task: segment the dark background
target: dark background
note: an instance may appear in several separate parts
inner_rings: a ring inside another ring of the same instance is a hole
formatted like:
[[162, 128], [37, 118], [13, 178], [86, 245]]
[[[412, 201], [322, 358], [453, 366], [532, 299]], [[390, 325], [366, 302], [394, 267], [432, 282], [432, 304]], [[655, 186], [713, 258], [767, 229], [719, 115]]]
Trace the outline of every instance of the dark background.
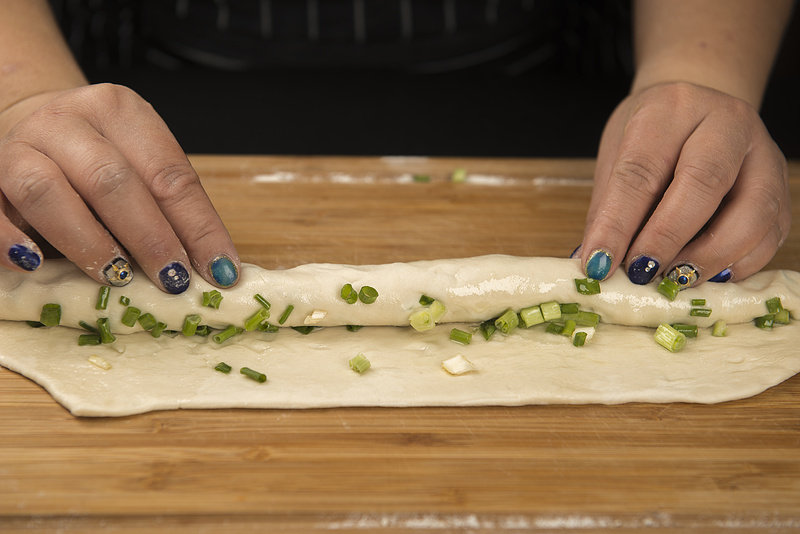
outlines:
[[[405, 8], [413, 8], [413, 30], [402, 27], [402, 0], [363, 0], [361, 34], [355, 27], [357, 0], [269, 0], [271, 21], [266, 33], [257, 0], [163, 0], [151, 1], [52, 0], [52, 4], [67, 39], [91, 81], [120, 83], [132, 87], [154, 105], [188, 153], [221, 153], [563, 157], [593, 157], [605, 119], [625, 95], [631, 78], [630, 7], [627, 1], [433, 0], [406, 0]], [[795, 13], [765, 98], [762, 117], [787, 157], [800, 157], [800, 105], [800, 16]]]

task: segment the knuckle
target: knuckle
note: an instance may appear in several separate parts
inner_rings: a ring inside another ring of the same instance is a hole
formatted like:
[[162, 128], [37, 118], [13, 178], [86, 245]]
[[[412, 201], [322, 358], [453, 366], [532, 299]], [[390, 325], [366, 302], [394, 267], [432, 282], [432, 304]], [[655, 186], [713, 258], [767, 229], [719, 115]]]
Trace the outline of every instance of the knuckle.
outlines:
[[131, 174], [130, 169], [115, 162], [112, 161], [95, 164], [92, 169], [87, 173], [84, 182], [87, 195], [91, 195], [96, 200], [100, 200], [113, 194], [130, 178]]
[[624, 190], [638, 192], [645, 195], [655, 197], [661, 193], [665, 166], [653, 157], [643, 153], [625, 155], [616, 162], [613, 173], [614, 178]]
[[11, 201], [22, 212], [39, 209], [47, 204], [50, 194], [54, 189], [57, 181], [47, 172], [43, 169], [38, 167], [28, 167], [26, 168], [18, 168], [14, 174], [15, 178], [6, 193]]
[[681, 181], [685, 181], [696, 193], [706, 198], [722, 197], [724, 193], [728, 191], [734, 182], [735, 174], [728, 165], [719, 160], [707, 158], [702, 160], [682, 164], [676, 171], [676, 178]]
[[184, 197], [187, 191], [199, 184], [199, 180], [188, 162], [182, 162], [161, 167], [150, 179], [150, 187], [153, 194], [158, 202], [169, 202]]

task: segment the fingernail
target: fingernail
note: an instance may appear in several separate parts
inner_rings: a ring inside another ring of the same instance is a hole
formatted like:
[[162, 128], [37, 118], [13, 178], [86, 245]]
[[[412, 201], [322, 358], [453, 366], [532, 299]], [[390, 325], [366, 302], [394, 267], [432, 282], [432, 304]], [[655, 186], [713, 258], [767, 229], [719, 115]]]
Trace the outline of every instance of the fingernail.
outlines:
[[9, 248], [8, 255], [9, 259], [18, 266], [27, 271], [34, 271], [41, 265], [41, 258], [39, 254], [27, 246], [16, 244]]
[[172, 294], [178, 294], [183, 292], [189, 287], [190, 279], [188, 271], [181, 262], [172, 262], [164, 267], [158, 274], [159, 280], [166, 291]]
[[694, 267], [688, 264], [683, 264], [676, 267], [669, 273], [668, 277], [679, 285], [681, 290], [690, 287], [698, 278], [698, 272]]
[[214, 280], [222, 287], [229, 287], [236, 283], [238, 279], [238, 272], [235, 264], [224, 254], [213, 259], [209, 266], [209, 270]]
[[658, 271], [660, 265], [658, 261], [648, 256], [642, 255], [637, 258], [629, 265], [627, 273], [630, 281], [639, 285], [645, 285], [651, 281]]
[[103, 268], [102, 273], [108, 282], [112, 285], [118, 287], [124, 286], [131, 282], [133, 278], [133, 271], [128, 261], [120, 257], [118, 257], [113, 260], [105, 267]]
[[572, 252], [569, 256], [570, 259], [574, 258], [576, 255], [576, 254], [580, 249], [582, 245], [583, 244], [579, 244]]
[[707, 281], [717, 283], [722, 283], [726, 282], [730, 280], [732, 276], [732, 271], [727, 268], [722, 271]]
[[612, 263], [612, 259], [611, 255], [603, 250], [596, 250], [591, 255], [586, 263], [585, 272], [588, 277], [597, 280], [603, 280], [609, 273]]

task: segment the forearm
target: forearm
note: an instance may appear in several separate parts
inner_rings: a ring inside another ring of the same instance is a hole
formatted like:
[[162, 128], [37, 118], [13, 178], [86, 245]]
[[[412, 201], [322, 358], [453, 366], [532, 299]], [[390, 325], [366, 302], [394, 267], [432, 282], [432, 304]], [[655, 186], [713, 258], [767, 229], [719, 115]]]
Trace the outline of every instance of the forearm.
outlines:
[[16, 103], [39, 94], [76, 87], [87, 83], [77, 64], [74, 60], [53, 18], [46, 0], [1, 0], [0, 5], [0, 135], [4, 134], [11, 123], [15, 122], [13, 114], [3, 113]]
[[792, 0], [637, 0], [634, 9], [634, 38], [636, 61], [636, 74], [632, 89], [633, 94], [656, 84], [671, 81], [683, 81], [715, 89], [745, 100], [756, 108], [760, 106], [762, 95], [793, 4]]

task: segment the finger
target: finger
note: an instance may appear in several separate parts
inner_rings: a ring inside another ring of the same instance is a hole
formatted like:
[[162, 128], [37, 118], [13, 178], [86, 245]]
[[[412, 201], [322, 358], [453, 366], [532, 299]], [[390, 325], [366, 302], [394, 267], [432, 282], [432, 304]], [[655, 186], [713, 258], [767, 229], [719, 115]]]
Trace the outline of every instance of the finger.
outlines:
[[[129, 261], [119, 245], [88, 209], [82, 199], [70, 185], [59, 167], [45, 155], [27, 146], [17, 143], [12, 143], [5, 146], [4, 157], [0, 159], [0, 186], [11, 204], [39, 234], [85, 272], [100, 283], [123, 286], [132, 281], [133, 273]], [[41, 262], [41, 252], [28, 241], [21, 239], [19, 230], [6, 227], [2, 234], [10, 236], [17, 243], [7, 242], [9, 252], [14, 245], [22, 246], [15, 251], [18, 261], [31, 267], [36, 261], [32, 254], [37, 254]], [[75, 239], [76, 230], [80, 232], [80, 239]]]
[[[29, 272], [37, 270], [42, 262], [43, 254], [37, 245], [15, 225], [11, 221], [5, 214], [5, 210], [0, 210], [0, 250], [6, 253], [0, 255], [0, 265], [15, 271]], [[0, 206], [5, 203], [5, 199], [0, 199]]]
[[767, 234], [755, 249], [707, 281], [720, 283], [730, 281], [737, 281], [742, 280], [758, 272], [766, 266], [773, 257], [782, 244], [786, 237], [782, 228], [776, 225]]
[[[631, 245], [628, 254], [628, 276], [634, 283], [646, 284], [657, 274], [659, 265], [664, 266], [669, 265], [681, 251], [714, 215], [723, 199], [733, 186], [740, 172], [749, 172], [742, 168], [745, 153], [748, 149], [749, 136], [740, 130], [733, 132], [727, 120], [708, 117], [702, 121], [688, 138], [682, 148], [676, 165], [674, 177], [658, 205]], [[703, 242], [708, 247], [714, 246], [709, 242]], [[741, 253], [750, 249], [749, 245]]]
[[97, 86], [98, 90], [110, 92], [118, 105], [113, 114], [123, 112], [127, 120], [123, 122], [114, 119], [114, 115], [105, 115], [95, 126], [111, 141], [117, 146], [144, 182], [155, 199], [160, 209], [184, 246], [196, 270], [209, 282], [220, 287], [230, 287], [237, 283], [240, 270], [240, 260], [229, 234], [218, 215], [201, 184], [198, 176], [167, 126], [152, 107], [130, 90], [114, 86]]

